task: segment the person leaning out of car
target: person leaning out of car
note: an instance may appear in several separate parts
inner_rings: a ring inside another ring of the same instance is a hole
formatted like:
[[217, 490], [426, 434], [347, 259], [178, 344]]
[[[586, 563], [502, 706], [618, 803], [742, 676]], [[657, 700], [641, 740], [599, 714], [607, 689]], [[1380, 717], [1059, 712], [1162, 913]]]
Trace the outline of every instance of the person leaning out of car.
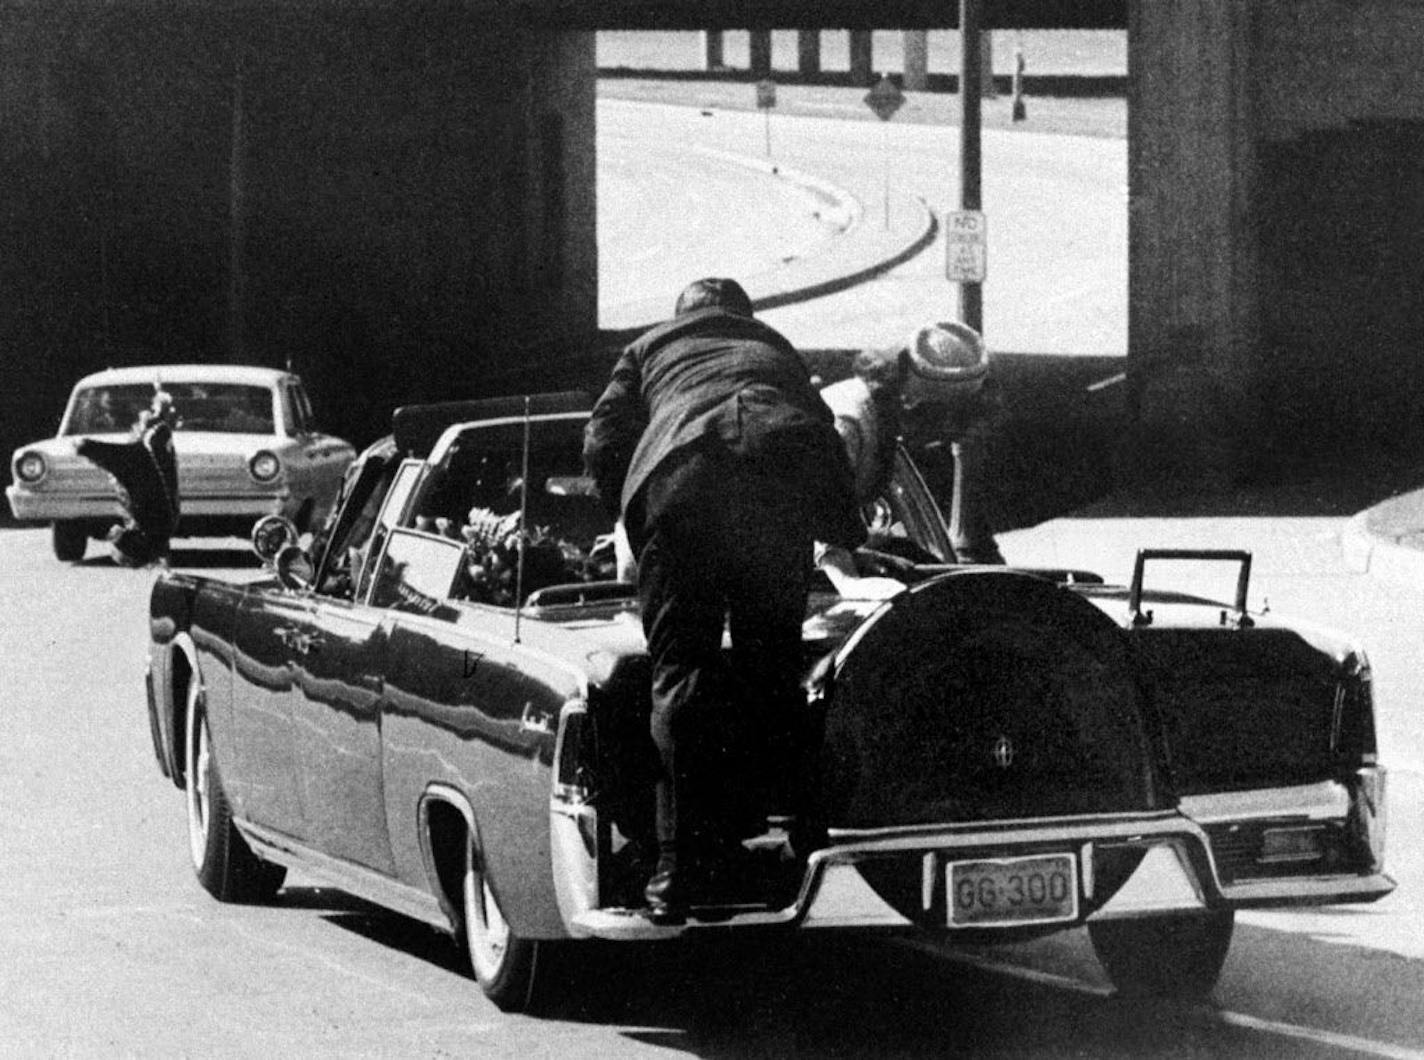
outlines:
[[[891, 483], [897, 446], [905, 435], [920, 443], [932, 442], [946, 424], [955, 442], [969, 434], [983, 417], [981, 393], [987, 373], [987, 352], [977, 331], [961, 323], [947, 322], [925, 325], [896, 347], [863, 350], [853, 360], [851, 377], [823, 389], [820, 394], [834, 413], [836, 427], [853, 470], [857, 500], [864, 506], [883, 496]], [[905, 586], [892, 578], [861, 577], [850, 551], [821, 541], [815, 546], [815, 562], [844, 597], [882, 598], [894, 595]], [[980, 510], [958, 512], [955, 522], [963, 527], [955, 538], [956, 557], [961, 561], [1004, 562]], [[956, 458], [963, 461], [964, 455], [956, 444]]]

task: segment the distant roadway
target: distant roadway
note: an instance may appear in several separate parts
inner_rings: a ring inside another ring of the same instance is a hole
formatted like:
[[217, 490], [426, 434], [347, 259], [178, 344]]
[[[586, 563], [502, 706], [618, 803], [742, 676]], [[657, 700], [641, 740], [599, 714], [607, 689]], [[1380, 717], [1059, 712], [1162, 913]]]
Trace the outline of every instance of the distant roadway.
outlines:
[[[835, 240], [852, 244], [858, 233], [818, 233], [810, 213], [816, 204], [790, 197], [768, 198], [767, 184], [719, 157], [717, 152], [794, 167], [849, 192], [862, 208], [861, 226], [885, 226], [886, 188], [893, 190], [892, 211], [905, 197], [922, 199], [939, 216], [959, 205], [959, 132], [955, 127], [866, 122], [771, 114], [769, 155], [765, 114], [602, 99], [599, 104], [600, 279], [606, 316], [624, 301], [658, 296], [669, 305], [682, 284], [705, 273], [773, 275], [804, 254], [836, 254]], [[1126, 352], [1127, 252], [1126, 146], [1123, 140], [987, 130], [983, 140], [983, 202], [988, 224], [988, 275], [984, 289], [986, 336], [994, 350], [1051, 354], [1122, 355]], [[939, 240], [912, 261], [851, 291], [770, 311], [764, 317], [801, 347], [838, 348], [888, 343], [930, 319], [956, 315], [955, 289], [945, 279], [944, 243]]]

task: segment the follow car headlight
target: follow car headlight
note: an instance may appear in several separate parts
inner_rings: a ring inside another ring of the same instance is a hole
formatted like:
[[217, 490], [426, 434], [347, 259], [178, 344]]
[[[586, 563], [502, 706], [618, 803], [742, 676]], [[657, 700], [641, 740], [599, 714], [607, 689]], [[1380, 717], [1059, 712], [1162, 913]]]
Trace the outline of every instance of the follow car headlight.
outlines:
[[256, 481], [264, 483], [272, 481], [281, 473], [281, 463], [275, 454], [264, 450], [255, 454], [249, 461], [249, 472]]
[[32, 451], [21, 454], [15, 463], [15, 474], [18, 479], [27, 484], [34, 484], [43, 479], [47, 472], [47, 464], [42, 454]]

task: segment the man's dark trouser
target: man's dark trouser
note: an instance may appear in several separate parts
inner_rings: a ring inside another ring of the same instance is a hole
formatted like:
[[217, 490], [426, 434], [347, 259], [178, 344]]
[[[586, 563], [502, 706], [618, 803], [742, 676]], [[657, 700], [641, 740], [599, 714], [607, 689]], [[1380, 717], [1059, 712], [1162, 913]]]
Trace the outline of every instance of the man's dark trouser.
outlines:
[[[652, 665], [652, 736], [662, 760], [663, 778], [658, 791], [658, 835], [661, 854], [685, 859], [760, 830], [770, 797], [787, 796], [774, 786], [798, 775], [804, 754], [801, 632], [811, 572], [811, 539], [806, 517], [783, 483], [748, 475], [720, 475], [715, 489], [700, 491], [696, 507], [679, 507], [653, 520], [639, 557], [639, 592]], [[724, 626], [731, 632], [731, 659], [721, 652]]]

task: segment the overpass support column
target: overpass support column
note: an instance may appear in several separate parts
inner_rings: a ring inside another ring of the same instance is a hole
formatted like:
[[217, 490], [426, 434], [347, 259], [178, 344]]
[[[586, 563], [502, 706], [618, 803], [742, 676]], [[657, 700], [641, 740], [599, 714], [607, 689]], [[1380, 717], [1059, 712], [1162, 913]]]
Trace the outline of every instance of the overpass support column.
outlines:
[[715, 71], [723, 69], [725, 65], [724, 56], [724, 43], [722, 30], [710, 30], [703, 33], [705, 68], [709, 71]]
[[928, 86], [928, 31], [923, 29], [910, 29], [903, 32], [903, 88], [908, 91], [925, 91]]
[[1231, 481], [1243, 468], [1247, 441], [1259, 449], [1255, 400], [1260, 359], [1260, 249], [1253, 223], [1259, 187], [1251, 61], [1253, 5], [1231, 0], [1180, 0], [1172, 4], [1129, 4], [1128, 411], [1131, 420], [1118, 471], [1126, 478], [1143, 480], [1169, 473], [1220, 484]]
[[814, 30], [797, 30], [798, 70], [803, 77], [817, 77], [821, 72], [821, 62], [820, 31]]
[[752, 77], [758, 79], [771, 77], [772, 67], [772, 38], [770, 29], [751, 29], [749, 33], [749, 64]]
[[872, 30], [850, 30], [849, 35], [849, 57], [850, 79], [853, 85], [862, 86], [869, 86], [874, 78], [873, 61], [873, 43]]

